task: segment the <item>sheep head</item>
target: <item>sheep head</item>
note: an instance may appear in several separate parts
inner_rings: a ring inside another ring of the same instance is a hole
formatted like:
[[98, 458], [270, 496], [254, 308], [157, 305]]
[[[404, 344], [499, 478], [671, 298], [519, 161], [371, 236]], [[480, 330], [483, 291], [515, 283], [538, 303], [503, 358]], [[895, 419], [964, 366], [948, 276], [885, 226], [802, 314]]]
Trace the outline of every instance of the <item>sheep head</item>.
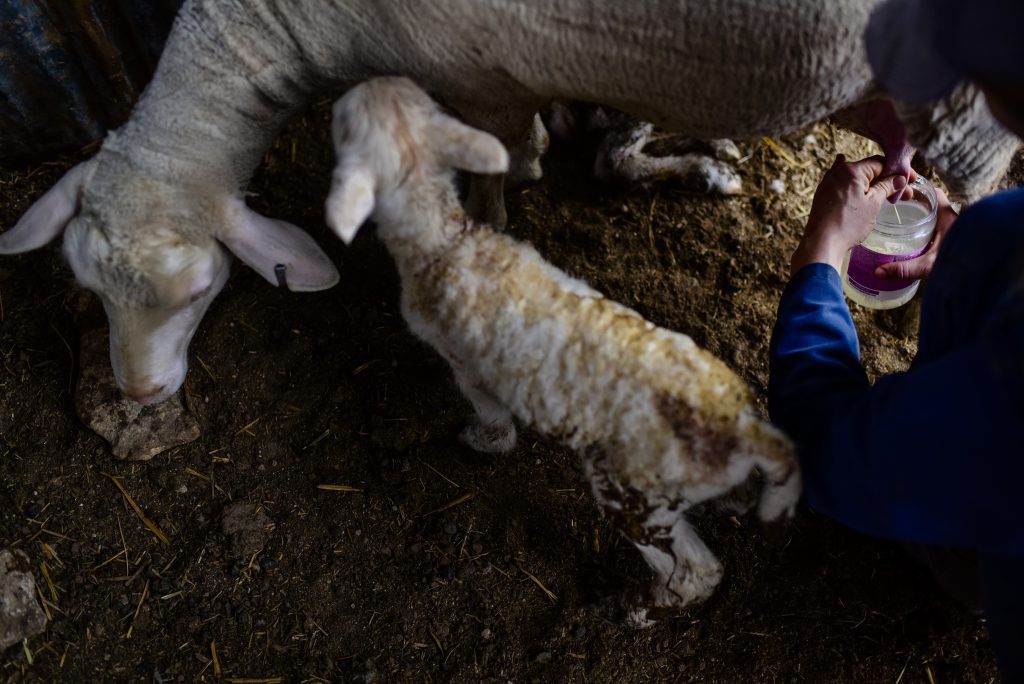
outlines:
[[466, 125], [444, 113], [430, 97], [408, 78], [381, 78], [366, 82], [352, 89], [336, 102], [333, 109], [332, 134], [337, 160], [326, 208], [327, 222], [346, 243], [351, 243], [363, 222], [376, 212], [388, 209], [391, 204], [408, 200], [413, 193], [401, 192], [403, 187], [419, 188], [436, 187], [438, 182], [447, 182], [452, 168], [480, 174], [495, 174], [507, 172], [509, 161], [507, 150], [494, 136]]
[[156, 403], [174, 394], [184, 381], [187, 365], [187, 347], [207, 308], [228, 279], [230, 260], [224, 246], [274, 284], [286, 283], [291, 290], [318, 290], [333, 286], [339, 277], [335, 267], [309, 236], [293, 225], [259, 216], [226, 191], [199, 185], [184, 185], [147, 176], [101, 151], [99, 156], [72, 169], [27, 211], [15, 227], [0, 236], [0, 253], [18, 253], [38, 248], [64, 232], [64, 253], [79, 283], [99, 295], [110, 323], [111, 363], [118, 386], [125, 395], [142, 403]]

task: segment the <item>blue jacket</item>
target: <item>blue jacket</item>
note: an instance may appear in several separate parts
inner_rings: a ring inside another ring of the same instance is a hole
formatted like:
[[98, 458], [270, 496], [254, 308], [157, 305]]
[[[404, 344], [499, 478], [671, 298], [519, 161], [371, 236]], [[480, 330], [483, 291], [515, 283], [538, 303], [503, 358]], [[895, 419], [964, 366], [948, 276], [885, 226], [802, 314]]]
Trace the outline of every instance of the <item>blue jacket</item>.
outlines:
[[974, 549], [978, 553], [982, 597], [1004, 682], [1024, 682], [1024, 514], [1020, 490], [1024, 485], [1024, 189], [991, 197], [966, 211], [948, 232], [928, 283], [922, 306], [919, 352], [910, 369], [869, 382], [860, 363], [857, 334], [835, 268], [822, 264], [807, 265], [795, 275], [783, 293], [771, 345], [769, 409], [772, 420], [790, 435], [797, 445], [805, 479], [805, 501], [813, 508], [854, 529], [884, 538]]

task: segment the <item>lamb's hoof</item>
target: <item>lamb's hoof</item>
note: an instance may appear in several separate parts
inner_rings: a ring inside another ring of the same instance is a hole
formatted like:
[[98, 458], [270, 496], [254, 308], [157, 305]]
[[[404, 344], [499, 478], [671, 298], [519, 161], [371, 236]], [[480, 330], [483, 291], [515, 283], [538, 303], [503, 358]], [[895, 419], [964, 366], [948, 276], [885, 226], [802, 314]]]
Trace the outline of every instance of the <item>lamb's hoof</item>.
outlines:
[[539, 181], [543, 176], [543, 169], [539, 158], [530, 160], [514, 159], [512, 160], [509, 171], [506, 177], [506, 186], [510, 189], [522, 188], [533, 184]]
[[690, 570], [682, 580], [675, 580], [672, 590], [656, 583], [651, 586], [647, 603], [654, 609], [663, 610], [678, 610], [700, 604], [708, 600], [714, 593], [721, 580], [723, 573], [722, 566], [716, 563], [702, 566], [698, 572]]
[[779, 551], [785, 548], [789, 543], [791, 539], [792, 527], [788, 521], [763, 522], [761, 526], [763, 539], [768, 549]]
[[770, 483], [764, 488], [758, 508], [758, 517], [765, 522], [785, 521], [792, 518], [801, 495], [801, 476], [795, 471], [787, 480], [779, 483]]
[[602, 619], [614, 625], [637, 630], [649, 628], [657, 623], [665, 610], [649, 606], [643, 591], [631, 590], [626, 592], [607, 596], [591, 606], [593, 613]]
[[539, 114], [534, 117], [529, 134], [525, 140], [510, 149], [510, 165], [505, 181], [507, 187], [514, 188], [525, 186], [539, 181], [543, 175], [540, 159], [547, 151], [551, 140]]
[[459, 436], [460, 441], [478, 452], [499, 454], [508, 452], [515, 446], [517, 434], [513, 423], [500, 423], [484, 424], [475, 420], [463, 429]]
[[623, 625], [629, 628], [638, 630], [649, 628], [658, 622], [654, 619], [649, 608], [645, 606], [641, 606], [637, 605], [627, 610], [623, 621]]
[[684, 187], [709, 194], [730, 195], [740, 194], [742, 190], [742, 180], [729, 164], [703, 155], [697, 155], [692, 159], [680, 159], [677, 163], [677, 172], [680, 184]]
[[735, 143], [729, 139], [714, 139], [708, 141], [708, 145], [716, 158], [723, 161], [737, 161], [741, 159], [741, 152]]

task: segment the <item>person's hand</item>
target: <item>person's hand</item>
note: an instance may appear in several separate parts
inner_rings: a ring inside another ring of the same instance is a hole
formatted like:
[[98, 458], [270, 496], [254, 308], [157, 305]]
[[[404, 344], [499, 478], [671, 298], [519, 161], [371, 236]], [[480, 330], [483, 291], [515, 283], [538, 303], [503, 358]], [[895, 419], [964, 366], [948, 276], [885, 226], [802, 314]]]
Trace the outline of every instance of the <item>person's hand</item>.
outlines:
[[953, 223], [958, 216], [957, 212], [952, 208], [946, 195], [941, 189], [936, 188], [937, 208], [936, 228], [930, 242], [921, 256], [903, 261], [894, 261], [879, 266], [875, 271], [875, 276], [886, 279], [898, 279], [915, 280], [928, 276], [934, 264], [940, 244]]
[[884, 158], [879, 156], [869, 157], [857, 162], [847, 162], [844, 155], [840, 154], [823, 178], [816, 191], [803, 237], [791, 260], [791, 275], [810, 263], [826, 263], [840, 271], [845, 252], [866, 239], [871, 232], [883, 202], [890, 196], [898, 196], [907, 187], [907, 179], [902, 174], [879, 178], [884, 168]]

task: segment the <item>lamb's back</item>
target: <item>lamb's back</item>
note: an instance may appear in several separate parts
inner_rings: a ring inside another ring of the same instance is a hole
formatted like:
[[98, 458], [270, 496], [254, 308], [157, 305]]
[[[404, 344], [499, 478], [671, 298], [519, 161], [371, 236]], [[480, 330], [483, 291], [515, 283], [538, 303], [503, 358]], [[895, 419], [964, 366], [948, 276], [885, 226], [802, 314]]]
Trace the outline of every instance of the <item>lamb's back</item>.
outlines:
[[[482, 230], [459, 242], [444, 259], [436, 260], [421, 275], [424, 283], [405, 301], [414, 318], [434, 318], [427, 340], [443, 349], [478, 378], [523, 421], [578, 448], [598, 446], [633, 455], [622, 466], [641, 473], [646, 469], [664, 472], [666, 462], [704, 461], [707, 468], [720, 466], [702, 456], [734, 449], [735, 422], [749, 406], [749, 394], [743, 382], [714, 356], [698, 347], [688, 336], [658, 328], [628, 308], [607, 299], [598, 292], [547, 263], [532, 247], [495, 232]], [[675, 474], [681, 479], [700, 477], [703, 466]]]

